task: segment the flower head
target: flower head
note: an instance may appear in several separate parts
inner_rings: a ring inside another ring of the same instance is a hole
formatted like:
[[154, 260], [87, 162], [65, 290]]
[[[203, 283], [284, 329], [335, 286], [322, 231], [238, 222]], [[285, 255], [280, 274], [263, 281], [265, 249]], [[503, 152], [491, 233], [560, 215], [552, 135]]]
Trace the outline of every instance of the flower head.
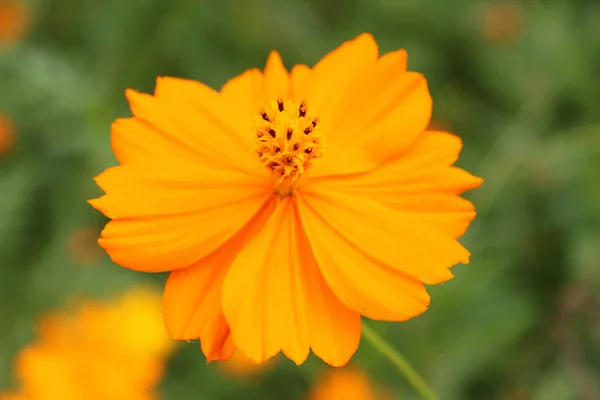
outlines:
[[136, 400], [155, 399], [154, 388], [162, 376], [164, 358], [169, 354], [173, 347], [163, 327], [160, 312], [160, 298], [152, 291], [140, 287], [109, 303], [83, 302], [70, 312], [49, 315], [40, 323], [38, 340], [21, 351], [16, 360], [16, 371], [21, 384], [20, 391], [14, 395], [4, 394], [9, 398], [21, 398], [30, 400], [47, 399], [77, 400], [82, 399], [129, 399]]
[[363, 34], [324, 57], [313, 69], [300, 64], [288, 72], [276, 52], [270, 54], [264, 72], [253, 68], [227, 82], [220, 93], [196, 81], [159, 77], [154, 96], [127, 90], [133, 117], [115, 121], [112, 130], [112, 147], [120, 164], [95, 178], [105, 195], [89, 202], [111, 219], [98, 241], [116, 263], [131, 269], [149, 272], [171, 271], [163, 298], [163, 319], [172, 338], [184, 340], [200, 339], [202, 349], [209, 360], [228, 359], [237, 348], [256, 362], [262, 362], [281, 352], [300, 365], [311, 350], [330, 365], [344, 365], [359, 346], [362, 316], [378, 320], [403, 321], [426, 311], [430, 298], [423, 284], [437, 284], [453, 277], [449, 267], [469, 260], [469, 253], [455, 240], [465, 232], [475, 213], [472, 204], [458, 196], [483, 181], [452, 165], [461, 149], [461, 139], [446, 132], [428, 131], [432, 104], [424, 76], [406, 70], [407, 54], [402, 50], [380, 55], [372, 35]]

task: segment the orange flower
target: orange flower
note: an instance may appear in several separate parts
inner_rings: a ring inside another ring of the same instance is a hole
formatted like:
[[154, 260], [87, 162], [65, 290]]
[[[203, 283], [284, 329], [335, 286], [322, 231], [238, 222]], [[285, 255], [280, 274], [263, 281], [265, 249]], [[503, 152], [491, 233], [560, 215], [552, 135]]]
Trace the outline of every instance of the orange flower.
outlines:
[[391, 400], [392, 396], [374, 385], [369, 378], [363, 371], [353, 368], [345, 368], [343, 369], [333, 369], [319, 379], [314, 387], [309, 393], [308, 400]]
[[159, 78], [154, 96], [127, 90], [127, 95], [134, 117], [115, 121], [112, 130], [113, 151], [121, 165], [107, 170], [95, 179], [106, 195], [89, 202], [111, 219], [98, 241], [116, 263], [131, 269], [148, 272], [172, 271], [163, 296], [163, 317], [172, 338], [184, 340], [199, 339], [208, 361], [228, 359], [236, 348], [260, 363], [281, 352], [298, 364], [303, 363], [310, 350], [332, 366], [345, 365], [357, 348], [361, 334], [361, 315], [376, 320], [403, 321], [426, 311], [430, 298], [423, 284], [436, 284], [454, 277], [448, 268], [469, 260], [469, 252], [455, 240], [465, 232], [475, 213], [472, 204], [458, 196], [464, 191], [479, 186], [483, 181], [452, 165], [459, 155], [462, 141], [449, 133], [427, 130], [433, 105], [423, 75], [406, 71], [407, 55], [403, 49], [380, 56], [372, 35], [364, 34], [327, 55], [313, 69], [299, 64], [288, 73], [276, 51], [270, 54], [264, 73], [254, 68], [231, 80], [218, 92], [198, 82], [174, 78]]
[[20, 391], [13, 397], [31, 400], [46, 399], [76, 400], [83, 399], [155, 399], [154, 388], [162, 376], [164, 359], [172, 349], [172, 343], [164, 330], [160, 310], [160, 297], [154, 292], [144, 289], [136, 289], [113, 302], [107, 304], [84, 302], [73, 313], [55, 314], [45, 318], [40, 327], [38, 341], [21, 351], [16, 360], [16, 369], [21, 386]]
[[0, 48], [2, 44], [12, 44], [20, 39], [24, 35], [27, 30], [29, 19], [28, 10], [23, 1], [15, 0], [0, 0]]
[[0, 156], [5, 155], [10, 149], [12, 145], [14, 136], [14, 131], [12, 123], [8, 118], [0, 114]]

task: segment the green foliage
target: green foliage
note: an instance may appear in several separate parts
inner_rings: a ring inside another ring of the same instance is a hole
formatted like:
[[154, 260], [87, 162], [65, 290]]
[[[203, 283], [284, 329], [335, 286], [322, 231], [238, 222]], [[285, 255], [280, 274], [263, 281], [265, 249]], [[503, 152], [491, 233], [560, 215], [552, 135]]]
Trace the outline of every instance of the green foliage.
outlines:
[[[430, 289], [432, 304], [427, 314], [400, 324], [376, 323], [375, 327], [413, 362], [444, 400], [530, 399], [534, 400], [600, 399], [600, 322], [600, 182], [600, 4], [596, 1], [524, 1], [520, 2], [409, 0], [241, 0], [237, 1], [83, 0], [31, 1], [32, 29], [25, 41], [0, 54], [0, 112], [15, 119], [17, 145], [0, 162], [0, 388], [12, 384], [12, 356], [34, 336], [34, 321], [40, 313], [61, 306], [71, 295], [106, 296], [144, 280], [161, 287], [165, 277], [132, 273], [111, 264], [107, 257], [91, 268], [83, 268], [67, 249], [72, 233], [81, 228], [100, 230], [106, 220], [84, 202], [100, 193], [91, 178], [115, 163], [109, 143], [110, 124], [115, 118], [129, 115], [123, 92], [127, 87], [152, 92], [156, 76], [167, 75], [201, 80], [217, 89], [229, 78], [251, 67], [261, 67], [272, 47], [280, 51], [288, 68], [296, 63], [312, 64], [340, 43], [364, 31], [373, 32], [383, 52], [402, 47], [408, 49], [410, 69], [425, 73], [434, 99], [434, 119], [463, 138], [465, 145], [459, 165], [486, 179], [481, 189], [468, 194], [480, 213], [462, 241], [472, 253], [471, 264], [454, 267], [456, 279]], [[284, 360], [266, 375], [238, 381], [222, 375], [214, 364], [207, 365], [197, 345], [183, 343], [170, 361], [161, 390], [166, 399], [301, 399], [323, 365], [314, 358], [299, 368]], [[415, 397], [394, 369], [364, 342], [353, 362], [366, 368], [374, 379], [394, 389], [403, 400]]]

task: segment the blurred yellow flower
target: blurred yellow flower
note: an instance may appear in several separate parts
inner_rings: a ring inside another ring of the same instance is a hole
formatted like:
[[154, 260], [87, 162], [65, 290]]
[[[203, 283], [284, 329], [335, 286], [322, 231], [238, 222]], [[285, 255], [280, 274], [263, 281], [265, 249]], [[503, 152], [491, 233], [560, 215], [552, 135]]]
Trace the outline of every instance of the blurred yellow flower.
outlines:
[[30, 400], [58, 399], [62, 400], [155, 399], [154, 388], [162, 377], [164, 360], [173, 346], [162, 324], [160, 297], [157, 293], [144, 288], [138, 288], [105, 304], [87, 301], [78, 304], [74, 312], [49, 315], [40, 325], [38, 341], [22, 350], [16, 360], [15, 368], [21, 387], [16, 399], [23, 398]]
[[0, 157], [7, 153], [10, 149], [13, 143], [14, 135], [14, 130], [13, 125], [9, 118], [1, 114], [0, 115]]
[[17, 0], [0, 0], [0, 46], [13, 44], [22, 38], [27, 31], [29, 24], [29, 11], [24, 2]]
[[332, 369], [318, 379], [317, 383], [309, 393], [308, 400], [392, 400], [392, 396], [387, 392], [373, 383], [365, 372], [356, 368], [345, 368], [341, 369]]

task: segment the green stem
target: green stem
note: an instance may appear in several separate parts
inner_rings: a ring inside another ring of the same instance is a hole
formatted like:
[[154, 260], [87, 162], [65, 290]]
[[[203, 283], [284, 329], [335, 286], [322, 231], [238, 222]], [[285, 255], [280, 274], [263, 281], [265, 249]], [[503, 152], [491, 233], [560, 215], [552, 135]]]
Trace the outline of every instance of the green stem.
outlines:
[[377, 351], [387, 358], [405, 378], [422, 400], [438, 400], [438, 398], [432, 390], [401, 353], [388, 344], [386, 340], [383, 338], [368, 325], [363, 320], [362, 329], [363, 337], [369, 341]]

